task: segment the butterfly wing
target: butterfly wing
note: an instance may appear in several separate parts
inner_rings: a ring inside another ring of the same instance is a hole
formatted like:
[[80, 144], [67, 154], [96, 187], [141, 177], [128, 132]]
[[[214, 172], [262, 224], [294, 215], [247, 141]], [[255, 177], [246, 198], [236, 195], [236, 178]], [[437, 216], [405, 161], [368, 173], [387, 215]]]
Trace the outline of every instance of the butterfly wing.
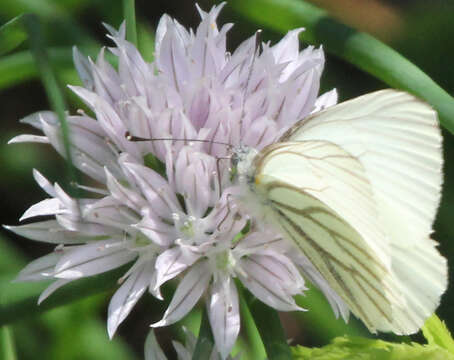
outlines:
[[291, 240], [304, 254], [346, 303], [354, 314], [360, 318], [372, 332], [379, 330], [390, 330], [400, 333], [405, 333], [417, 326], [418, 319], [406, 311], [406, 302], [391, 272], [391, 265], [387, 240], [376, 220], [377, 214], [370, 183], [365, 176], [365, 170], [359, 161], [337, 145], [323, 141], [296, 142], [278, 143], [263, 150], [256, 162], [255, 190], [265, 202], [266, 217], [277, 225], [284, 236]]
[[295, 141], [318, 140], [328, 141], [337, 145], [359, 160], [371, 185], [379, 216], [378, 220], [389, 242], [392, 268], [392, 272], [412, 314], [419, 314], [418, 327], [408, 328], [409, 333], [417, 331], [423, 320], [433, 313], [439, 303], [441, 294], [447, 289], [447, 264], [436, 248], [437, 243], [430, 239], [432, 226], [440, 199], [442, 179], [442, 170], [441, 137], [436, 114], [428, 105], [409, 94], [394, 90], [381, 90], [331, 107], [300, 122], [283, 135], [280, 141]]

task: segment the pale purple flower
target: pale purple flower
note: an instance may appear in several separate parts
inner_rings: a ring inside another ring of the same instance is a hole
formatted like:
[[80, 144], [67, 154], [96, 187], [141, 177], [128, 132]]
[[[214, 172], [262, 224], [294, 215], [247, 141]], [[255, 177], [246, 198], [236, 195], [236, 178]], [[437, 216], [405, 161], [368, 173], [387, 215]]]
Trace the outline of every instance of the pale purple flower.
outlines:
[[[85, 87], [70, 87], [93, 111], [94, 117], [84, 113], [67, 117], [70, 130], [72, 159], [75, 166], [99, 184], [94, 187], [76, 185], [93, 195], [88, 198], [72, 198], [57, 184], [52, 184], [34, 169], [35, 180], [50, 197], [29, 208], [20, 220], [46, 215], [53, 219], [7, 228], [33, 240], [56, 244], [55, 251], [29, 264], [18, 276], [18, 280], [33, 281], [51, 279], [56, 280], [41, 296], [40, 301], [70, 281], [104, 272], [131, 263], [130, 268], [119, 281], [121, 285], [109, 303], [108, 332], [111, 337], [146, 290], [161, 300], [160, 286], [171, 279], [181, 279], [172, 300], [162, 320], [152, 326], [163, 326], [179, 321], [204, 296], [217, 348], [223, 359], [227, 357], [239, 333], [240, 322], [238, 293], [234, 281], [236, 277], [261, 301], [281, 311], [301, 310], [292, 298], [306, 289], [300, 271], [324, 291], [337, 315], [348, 316], [345, 305], [304, 257], [295, 255], [278, 235], [239, 209], [234, 199], [238, 191], [232, 181], [228, 157], [232, 146], [247, 146], [260, 149], [274, 141], [295, 122], [313, 112], [337, 103], [336, 91], [332, 91], [317, 98], [324, 57], [322, 49], [308, 47], [300, 52], [298, 38], [301, 29], [291, 31], [276, 45], [262, 44], [261, 53], [257, 53], [255, 36], [245, 41], [232, 54], [226, 51], [226, 35], [232, 24], [227, 24], [218, 30], [216, 18], [223, 5], [213, 7], [208, 13], [198, 9], [203, 20], [196, 31], [188, 30], [167, 15], [162, 16], [157, 29], [155, 61], [147, 64], [132, 44], [126, 41], [124, 24], [119, 31], [107, 27], [116, 46], [109, 49], [118, 59], [118, 70], [105, 60], [103, 48], [95, 62], [74, 51], [74, 61]], [[43, 132], [45, 136], [23, 135], [15, 137], [9, 143], [26, 142], [50, 143], [62, 156], [66, 156], [59, 123], [52, 112], [40, 112], [22, 120]], [[126, 133], [148, 139], [165, 138], [174, 140], [137, 142], [127, 140]], [[242, 234], [248, 223], [250, 231]]]

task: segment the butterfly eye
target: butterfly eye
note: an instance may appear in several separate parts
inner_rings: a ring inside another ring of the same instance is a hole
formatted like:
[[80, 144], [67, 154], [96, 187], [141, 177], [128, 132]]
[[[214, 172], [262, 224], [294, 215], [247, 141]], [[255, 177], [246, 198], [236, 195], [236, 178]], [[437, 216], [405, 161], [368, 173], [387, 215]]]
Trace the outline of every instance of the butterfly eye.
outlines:
[[237, 167], [240, 160], [240, 157], [238, 153], [234, 153], [231, 157], [231, 163], [233, 168], [236, 169], [236, 167]]

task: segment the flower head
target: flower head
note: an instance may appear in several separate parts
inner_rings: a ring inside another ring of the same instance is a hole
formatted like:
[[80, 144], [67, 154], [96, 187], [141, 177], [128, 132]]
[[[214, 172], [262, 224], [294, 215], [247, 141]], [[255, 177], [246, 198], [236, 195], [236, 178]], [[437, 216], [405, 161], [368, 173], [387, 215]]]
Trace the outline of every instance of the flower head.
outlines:
[[[260, 149], [274, 141], [295, 122], [313, 112], [336, 102], [335, 91], [317, 98], [324, 61], [323, 50], [310, 47], [299, 52], [298, 35], [302, 29], [291, 31], [276, 45], [262, 44], [262, 51], [258, 54], [255, 35], [244, 42], [230, 54], [226, 49], [226, 35], [232, 24], [217, 28], [216, 18], [223, 5], [213, 7], [208, 13], [198, 9], [202, 19], [197, 29], [189, 31], [167, 15], [162, 16], [157, 29], [155, 61], [147, 64], [133, 45], [125, 40], [125, 25], [118, 31], [107, 27], [116, 46], [109, 49], [118, 59], [118, 69], [105, 60], [103, 48], [95, 62], [74, 51], [75, 64], [84, 85], [70, 87], [91, 109], [93, 116], [83, 113], [67, 117], [70, 130], [72, 159], [77, 168], [99, 184], [95, 187], [77, 185], [91, 195], [86, 198], [73, 198], [57, 184], [52, 184], [35, 169], [35, 179], [49, 197], [28, 209], [20, 220], [46, 215], [53, 219], [7, 228], [31, 239], [57, 245], [54, 252], [30, 263], [19, 275], [18, 280], [56, 279], [41, 295], [40, 302], [62, 285], [77, 279], [101, 273], [131, 263], [130, 269], [120, 279], [120, 286], [109, 304], [108, 331], [111, 337], [146, 290], [161, 299], [160, 286], [171, 279], [182, 278], [163, 319], [152, 326], [168, 325], [182, 319], [204, 294], [217, 347], [223, 358], [227, 357], [237, 337], [240, 325], [237, 290], [234, 279], [239, 279], [258, 299], [281, 311], [299, 310], [292, 297], [305, 289], [299, 267], [328, 294], [335, 310], [346, 316], [345, 306], [305, 258], [295, 258], [282, 238], [237, 207], [234, 199], [236, 189], [225, 157], [230, 153], [227, 144]], [[44, 136], [20, 135], [9, 143], [32, 141], [50, 144], [65, 157], [60, 125], [52, 112], [40, 112], [22, 120], [42, 131]], [[139, 142], [127, 140], [126, 133], [148, 139], [168, 139]]]

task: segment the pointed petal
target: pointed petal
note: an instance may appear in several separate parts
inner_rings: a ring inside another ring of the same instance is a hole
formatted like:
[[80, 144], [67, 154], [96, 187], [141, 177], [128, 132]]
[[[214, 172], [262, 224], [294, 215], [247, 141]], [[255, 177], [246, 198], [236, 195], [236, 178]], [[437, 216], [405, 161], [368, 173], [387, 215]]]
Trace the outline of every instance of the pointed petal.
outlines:
[[38, 306], [52, 294], [61, 287], [73, 281], [74, 280], [60, 279], [55, 281], [44, 290], [40, 295], [38, 299]]
[[208, 285], [212, 275], [209, 269], [207, 262], [203, 261], [198, 264], [198, 265], [191, 268], [181, 281], [177, 288], [168, 308], [160, 321], [150, 325], [153, 327], [158, 327], [170, 325], [178, 321], [186, 315], [195, 305], [206, 289]]
[[20, 221], [33, 217], [37, 216], [54, 215], [65, 211], [61, 202], [58, 198], [54, 198], [50, 199], [46, 199], [39, 202], [33, 205], [27, 210], [25, 212], [19, 220]]
[[239, 271], [238, 275], [245, 286], [259, 299], [266, 304], [280, 311], [287, 311], [304, 310], [298, 306], [297, 306], [291, 294], [284, 289], [280, 284], [282, 280], [279, 270], [281, 270], [281, 263], [277, 264], [278, 270], [276, 273], [274, 267], [269, 263], [273, 263], [273, 259], [266, 258], [261, 256], [252, 256], [241, 259], [241, 267], [245, 273]]
[[74, 231], [68, 231], [61, 226], [56, 220], [49, 220], [47, 221], [37, 222], [19, 226], [5, 226], [3, 227], [19, 235], [32, 240], [56, 244], [77, 244], [95, 239], [92, 237], [88, 237]]
[[156, 172], [142, 165], [131, 163], [124, 163], [124, 165], [132, 175], [136, 181], [142, 192], [148, 201], [154, 213], [158, 214], [161, 217], [171, 219], [171, 214], [180, 208], [177, 198], [167, 182], [163, 177]]
[[48, 144], [50, 143], [49, 139], [45, 136], [41, 136], [24, 134], [16, 136], [8, 141], [8, 144], [21, 143], [26, 143], [30, 142], [37, 143], [43, 143]]
[[76, 46], [73, 46], [73, 60], [80, 79], [81, 79], [85, 87], [91, 91], [94, 87], [94, 82], [91, 67], [89, 62], [87, 58], [78, 50]]
[[48, 195], [52, 197], [56, 197], [56, 193], [54, 188], [50, 182], [37, 170], [33, 168], [33, 176], [35, 180], [38, 184]]
[[119, 203], [124, 204], [140, 213], [142, 208], [147, 206], [147, 204], [144, 198], [137, 192], [120, 184], [110, 172], [107, 168], [105, 169], [107, 181], [107, 186], [112, 195]]
[[48, 279], [52, 277], [54, 273], [55, 266], [62, 256], [64, 254], [61, 252], [53, 252], [31, 262], [22, 269], [19, 273], [15, 281], [39, 281]]
[[327, 108], [336, 104], [337, 104], [338, 98], [338, 94], [336, 89], [335, 88], [330, 91], [326, 92], [317, 98], [316, 102], [315, 103], [314, 110], [311, 112], [314, 113], [323, 110]]
[[161, 348], [158, 343], [154, 333], [154, 329], [151, 329], [148, 334], [145, 343], [145, 360], [167, 360], [167, 359]]
[[175, 227], [161, 220], [161, 217], [150, 214], [150, 209], [145, 209], [143, 212], [143, 217], [141, 221], [133, 226], [139, 230], [152, 241], [158, 245], [164, 247], [171, 246], [178, 236]]
[[191, 252], [181, 247], [175, 247], [165, 251], [157, 257], [155, 268], [156, 266], [157, 278], [155, 286], [157, 288], [167, 281], [177, 276], [197, 261], [200, 257], [200, 255]]
[[177, 354], [177, 356], [178, 360], [192, 360], [192, 356], [193, 354], [180, 343], [176, 341], [172, 341], [172, 344]]
[[210, 299], [207, 304], [209, 317], [212, 331], [214, 336], [217, 348], [223, 359], [227, 358], [238, 336], [240, 328], [240, 319], [238, 297], [237, 289], [232, 279], [227, 276], [219, 276], [210, 289]]
[[154, 269], [153, 262], [149, 262], [143, 264], [133, 272], [117, 291], [116, 291], [109, 304], [108, 313], [108, 320], [107, 325], [109, 337], [111, 340], [118, 327], [130, 313], [134, 306], [143, 294], [148, 286], [150, 277]]
[[86, 245], [79, 246], [74, 249], [68, 250], [66, 254], [60, 259], [55, 268], [55, 277], [67, 279], [75, 279], [105, 272], [121, 266], [133, 260], [138, 254], [127, 249], [122, 241], [114, 240], [106, 240]]

